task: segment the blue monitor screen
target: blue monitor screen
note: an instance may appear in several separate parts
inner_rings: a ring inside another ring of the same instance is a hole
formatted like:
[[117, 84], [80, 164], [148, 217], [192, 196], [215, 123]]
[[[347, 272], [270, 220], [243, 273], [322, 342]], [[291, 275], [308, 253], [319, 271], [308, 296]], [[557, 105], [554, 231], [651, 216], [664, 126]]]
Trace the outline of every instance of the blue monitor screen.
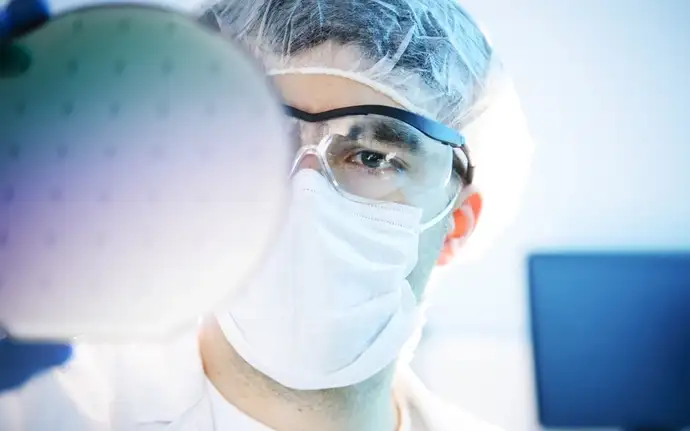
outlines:
[[529, 289], [536, 385], [540, 423], [550, 428], [587, 427], [620, 427], [634, 429], [677, 429], [690, 425], [690, 254], [538, 254], [529, 257]]

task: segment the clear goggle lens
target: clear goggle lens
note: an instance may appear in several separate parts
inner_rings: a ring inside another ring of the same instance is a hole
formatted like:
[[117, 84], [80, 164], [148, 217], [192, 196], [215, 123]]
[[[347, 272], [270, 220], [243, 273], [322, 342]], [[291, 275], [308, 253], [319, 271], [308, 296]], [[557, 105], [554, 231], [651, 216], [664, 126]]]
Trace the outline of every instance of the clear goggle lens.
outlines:
[[427, 136], [403, 121], [379, 115], [352, 115], [317, 123], [311, 123], [292, 118], [290, 120], [293, 134], [298, 151], [292, 172], [299, 168], [301, 160], [308, 154], [318, 155], [326, 174], [339, 191], [351, 199], [369, 202], [390, 202], [414, 206], [423, 210], [422, 223], [434, 222], [439, 215], [447, 213], [459, 191], [461, 183], [460, 177], [454, 168], [452, 147]]

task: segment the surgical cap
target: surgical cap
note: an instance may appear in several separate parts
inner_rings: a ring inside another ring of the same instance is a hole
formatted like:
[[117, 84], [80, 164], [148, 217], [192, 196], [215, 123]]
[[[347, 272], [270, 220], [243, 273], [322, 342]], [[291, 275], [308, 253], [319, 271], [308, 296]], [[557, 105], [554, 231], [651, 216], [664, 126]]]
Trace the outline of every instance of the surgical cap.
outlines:
[[222, 0], [211, 7], [222, 32], [240, 40], [262, 61], [270, 74], [322, 72], [326, 68], [333, 74], [356, 78], [383, 92], [405, 108], [437, 120], [456, 128], [461, 126], [470, 113], [470, 109], [481, 94], [482, 84], [487, 75], [492, 56], [491, 48], [480, 30], [458, 4], [450, 0]]
[[[512, 159], [511, 169], [518, 163], [527, 163], [530, 147], [517, 99], [509, 94], [512, 90], [485, 34], [464, 9], [455, 0], [217, 0], [202, 7], [202, 19], [210, 22], [231, 39], [238, 41], [263, 64], [269, 75], [294, 74], [323, 74], [344, 77], [364, 84], [388, 96], [404, 108], [443, 123], [464, 133], [477, 168], [475, 177], [478, 182], [491, 175], [493, 180], [498, 180], [491, 168], [490, 158], [499, 158], [497, 167], [506, 168], [508, 164], [499, 162]], [[517, 195], [509, 189], [511, 185], [520, 184], [520, 179], [506, 171], [500, 172], [502, 196], [491, 196], [491, 190], [481, 184], [484, 197], [484, 214], [489, 217], [491, 205], [502, 215], [507, 215], [505, 204]], [[502, 106], [490, 113], [492, 105]], [[506, 119], [496, 115], [512, 117]]]

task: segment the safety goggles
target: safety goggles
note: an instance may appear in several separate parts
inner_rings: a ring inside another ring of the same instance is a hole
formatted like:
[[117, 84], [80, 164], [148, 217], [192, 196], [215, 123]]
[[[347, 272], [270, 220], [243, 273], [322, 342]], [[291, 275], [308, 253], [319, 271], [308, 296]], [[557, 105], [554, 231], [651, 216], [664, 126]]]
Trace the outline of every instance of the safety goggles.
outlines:
[[[298, 169], [303, 158], [311, 154], [318, 158], [322, 171], [336, 189], [346, 197], [356, 201], [371, 202], [392, 202], [414, 206], [423, 210], [422, 229], [426, 229], [436, 223], [451, 210], [462, 186], [472, 184], [474, 169], [464, 137], [457, 131], [429, 118], [404, 110], [382, 105], [362, 105], [341, 108], [319, 113], [309, 113], [290, 106], [285, 107], [292, 139], [295, 144], [296, 155], [292, 168], [292, 175]], [[210, 28], [220, 31], [219, 25], [211, 11], [199, 19]]]
[[290, 106], [284, 107], [290, 119], [290, 130], [296, 153], [291, 172], [296, 172], [305, 156], [314, 155], [319, 160], [322, 171], [340, 193], [353, 200], [367, 202], [392, 202], [414, 206], [423, 210], [422, 221], [424, 229], [434, 224], [449, 212], [462, 186], [472, 183], [473, 168], [462, 135], [441, 124], [405, 110], [379, 105], [365, 105], [348, 107], [315, 114], [308, 113]]

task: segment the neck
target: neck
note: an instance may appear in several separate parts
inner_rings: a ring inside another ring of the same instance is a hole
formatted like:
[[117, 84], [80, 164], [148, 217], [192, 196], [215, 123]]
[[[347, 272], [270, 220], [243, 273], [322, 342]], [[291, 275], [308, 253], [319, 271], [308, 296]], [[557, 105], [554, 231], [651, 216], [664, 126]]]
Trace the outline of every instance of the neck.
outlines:
[[397, 410], [393, 401], [392, 388], [393, 366], [359, 384], [343, 388], [308, 391], [292, 390], [281, 385], [255, 370], [241, 358], [227, 341], [215, 319], [209, 318], [202, 324], [199, 334], [200, 352], [206, 376], [224, 398], [242, 412], [275, 431], [288, 431], [323, 430], [346, 431], [397, 430]]

